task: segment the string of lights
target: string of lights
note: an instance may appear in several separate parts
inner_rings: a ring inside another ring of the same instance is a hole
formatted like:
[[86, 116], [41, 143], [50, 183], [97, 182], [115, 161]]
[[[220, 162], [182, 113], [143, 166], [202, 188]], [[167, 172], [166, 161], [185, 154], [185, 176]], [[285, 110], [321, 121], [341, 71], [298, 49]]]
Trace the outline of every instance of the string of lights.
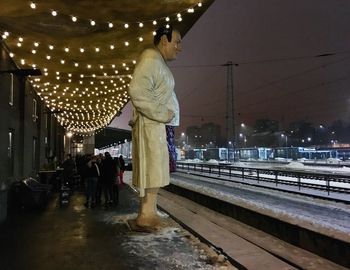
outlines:
[[[81, 12], [78, 8], [76, 12], [71, 9], [64, 9], [60, 3], [55, 7], [48, 8], [48, 3], [31, 1], [25, 13], [29, 16], [46, 13], [45, 20], [50, 21], [50, 25], [58, 25], [63, 29], [69, 29], [73, 27], [86, 30], [86, 37], [89, 37], [89, 42], [84, 42], [84, 39], [61, 39], [53, 36], [51, 40], [45, 36], [40, 28], [42, 25], [38, 24], [30, 31], [22, 32], [23, 28], [9, 27], [9, 29], [4, 28], [9, 23], [1, 24], [0, 34], [8, 49], [9, 55], [19, 68], [28, 68], [39, 69], [43, 71], [43, 78], [29, 77], [29, 80], [39, 97], [66, 130], [84, 136], [96, 133], [108, 125], [129, 100], [127, 89], [132, 78], [132, 73], [137, 61], [129, 56], [129, 48], [135, 48], [140, 52], [146, 46], [142, 43], [150, 43], [155, 34], [154, 29], [160, 24], [180, 23], [189, 14], [193, 14], [197, 8], [202, 7], [202, 1], [191, 1], [189, 6], [170, 13], [152, 18], [126, 21], [121, 20], [116, 16], [103, 19], [93, 18], [94, 13]], [[94, 39], [93, 35], [106, 37], [102, 43], [100, 39]], [[124, 57], [110, 57], [110, 54]]]
[[[164, 20], [167, 24], [171, 21], [171, 17], [175, 17], [176, 20], [180, 22], [182, 21], [182, 14], [187, 12], [188, 13], [194, 13], [196, 7], [202, 7], [202, 2], [198, 1], [197, 3], [185, 9], [179, 11], [175, 13], [160, 17], [141, 21], [132, 21], [120, 23], [118, 25], [123, 27], [127, 29], [132, 25], [136, 25], [140, 28], [143, 28], [145, 23], [152, 23], [153, 25], [157, 25], [159, 20], [160, 21]], [[91, 19], [81, 18], [81, 20], [85, 22], [89, 25], [93, 27], [97, 25], [104, 25], [108, 29], [112, 29], [116, 27], [115, 23], [103, 21], [104, 22], [99, 22], [95, 19]], [[74, 23], [80, 21], [79, 17], [75, 15], [63, 15], [63, 13], [56, 9], [51, 9], [48, 13], [54, 17], [60, 16], [64, 16]], [[29, 2], [29, 7], [34, 10], [38, 9], [39, 5], [35, 2]]]

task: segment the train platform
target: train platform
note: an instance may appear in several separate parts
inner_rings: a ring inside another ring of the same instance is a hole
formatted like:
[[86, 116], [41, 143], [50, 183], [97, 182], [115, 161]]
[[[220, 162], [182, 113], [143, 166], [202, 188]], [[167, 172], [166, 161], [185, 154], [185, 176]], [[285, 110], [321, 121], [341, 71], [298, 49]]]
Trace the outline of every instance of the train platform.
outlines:
[[200, 241], [163, 212], [163, 221], [161, 230], [153, 233], [142, 233], [131, 231], [126, 221], [136, 217], [139, 201], [137, 195], [127, 184], [120, 188], [120, 202], [117, 206], [88, 208], [84, 206], [85, 198], [83, 193], [74, 192], [67, 207], [60, 207], [57, 193], [45, 211], [18, 211], [9, 213], [8, 219], [0, 228], [0, 270], [48, 270], [77, 270], [82, 269], [86, 270], [153, 269], [167, 270], [172, 269], [222, 269], [235, 269], [222, 254]]
[[[124, 185], [120, 190], [120, 202], [117, 206], [88, 209], [84, 205], [85, 199], [82, 193], [74, 192], [67, 207], [60, 208], [57, 194], [45, 211], [23, 211], [11, 213], [7, 220], [0, 228], [0, 270], [41, 269], [79, 270], [150, 269], [170, 270], [174, 269], [193, 270], [198, 269], [209, 270], [249, 269], [290, 270], [296, 269], [323, 270], [341, 270], [346, 268], [264, 232], [211, 209], [163, 189], [159, 192], [158, 207], [163, 218], [161, 231], [150, 233], [133, 232], [128, 225], [128, 220], [136, 217], [139, 201], [137, 195], [129, 185]], [[125, 180], [130, 183], [131, 173], [126, 171]], [[176, 174], [172, 174], [172, 182], [180, 177]], [[254, 216], [264, 223], [263, 216]], [[217, 211], [222, 206], [216, 204]], [[194, 200], [198, 195], [192, 194]], [[242, 218], [246, 213], [240, 212]], [[282, 232], [290, 234], [290, 230]], [[211, 204], [210, 199], [204, 198]], [[190, 183], [188, 177], [185, 182]], [[169, 188], [173, 188], [174, 182]]]

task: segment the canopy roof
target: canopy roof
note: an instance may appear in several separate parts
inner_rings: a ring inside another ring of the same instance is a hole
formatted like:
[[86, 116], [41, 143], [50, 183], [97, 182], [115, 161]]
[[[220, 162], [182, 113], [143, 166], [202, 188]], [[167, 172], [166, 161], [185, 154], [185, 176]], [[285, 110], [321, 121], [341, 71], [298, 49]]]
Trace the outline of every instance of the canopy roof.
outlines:
[[173, 23], [183, 36], [187, 32], [214, 0], [149, 0], [145, 1], [127, 0], [77, 0], [73, 1], [65, 0], [38, 0], [33, 2], [20, 0], [2, 0], [0, 12], [0, 33], [5, 46], [19, 69], [26, 69], [31, 68], [40, 69], [43, 75], [39, 77], [30, 76], [30, 81], [38, 94], [50, 110], [67, 130], [77, 134], [86, 135], [91, 134], [108, 125], [129, 100], [127, 89], [138, 57], [142, 50], [152, 44], [153, 32], [160, 24]]

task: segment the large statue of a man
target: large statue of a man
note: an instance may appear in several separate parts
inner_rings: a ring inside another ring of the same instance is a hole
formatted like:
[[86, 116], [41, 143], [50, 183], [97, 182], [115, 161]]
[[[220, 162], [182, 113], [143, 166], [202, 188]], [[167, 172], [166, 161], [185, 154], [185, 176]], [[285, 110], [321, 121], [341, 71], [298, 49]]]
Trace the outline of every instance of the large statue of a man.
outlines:
[[159, 28], [154, 37], [154, 47], [146, 50], [142, 53], [134, 72], [132, 80], [129, 87], [129, 93], [133, 107], [132, 132], [133, 185], [138, 189], [140, 197], [140, 207], [138, 215], [136, 219], [136, 225], [140, 227], [155, 228], [160, 224], [160, 220], [157, 214], [157, 195], [159, 188], [168, 185], [170, 181], [169, 168], [169, 157], [167, 145], [166, 130], [165, 124], [172, 125], [177, 123], [179, 118], [179, 107], [174, 90], [174, 78], [166, 62], [176, 59], [177, 55], [181, 50], [181, 36], [179, 32], [168, 25]]

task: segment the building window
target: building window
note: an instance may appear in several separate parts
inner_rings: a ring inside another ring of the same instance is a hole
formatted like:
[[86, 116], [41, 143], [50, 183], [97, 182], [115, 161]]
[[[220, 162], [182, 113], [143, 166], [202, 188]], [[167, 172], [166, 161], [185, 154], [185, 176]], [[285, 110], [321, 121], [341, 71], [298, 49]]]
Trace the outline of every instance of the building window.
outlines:
[[13, 84], [13, 75], [12, 73], [8, 74], [10, 75], [10, 80], [9, 95], [9, 105], [12, 106], [13, 106], [14, 100], [14, 91], [13, 87], [14, 89]]
[[37, 103], [36, 99], [33, 99], [32, 115], [33, 122], [36, 122], [38, 118], [37, 113]]
[[14, 130], [10, 129], [8, 133], [8, 161], [9, 167], [8, 165], [9, 170], [9, 174], [11, 177], [14, 173]]

